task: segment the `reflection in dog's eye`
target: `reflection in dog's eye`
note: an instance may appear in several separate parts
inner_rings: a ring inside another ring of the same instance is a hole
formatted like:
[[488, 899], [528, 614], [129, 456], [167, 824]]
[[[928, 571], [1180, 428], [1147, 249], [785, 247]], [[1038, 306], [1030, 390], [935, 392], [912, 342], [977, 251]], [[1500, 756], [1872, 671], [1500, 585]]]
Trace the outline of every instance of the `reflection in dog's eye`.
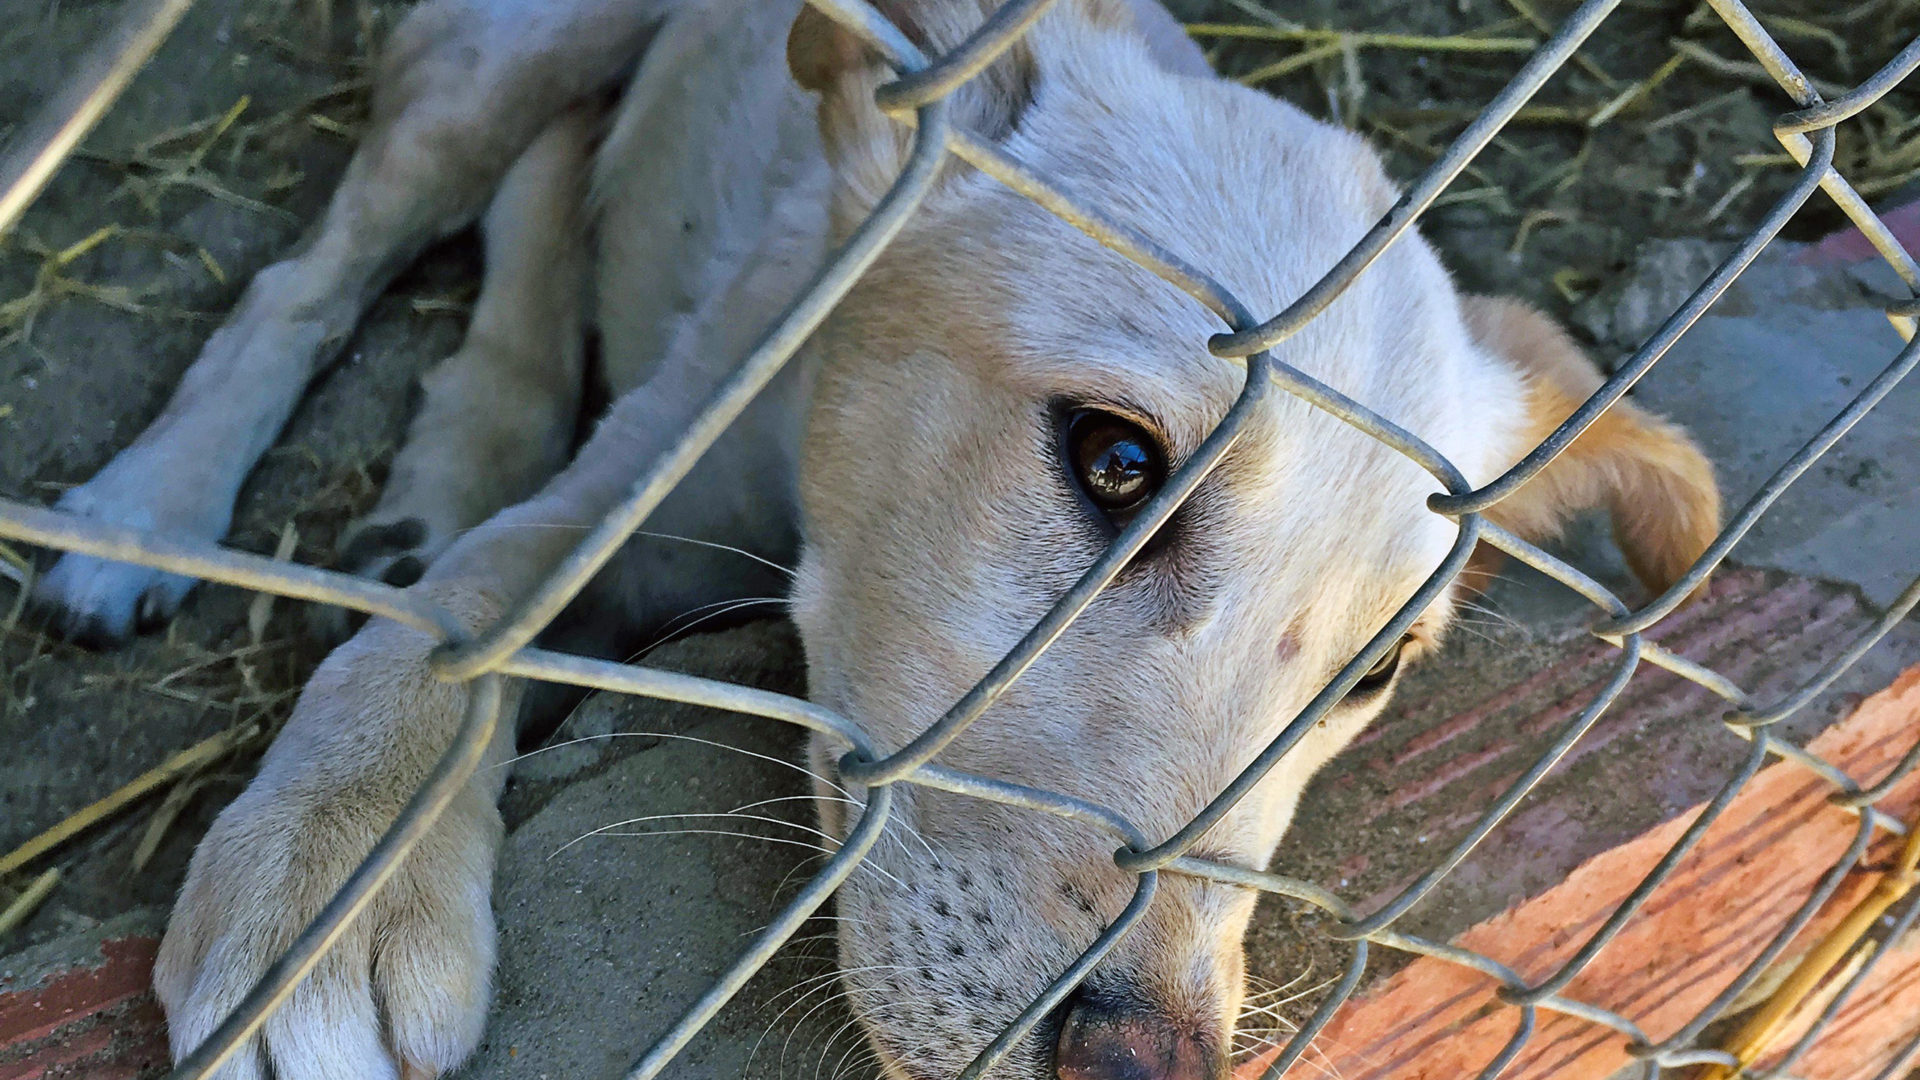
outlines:
[[1118, 526], [1119, 518], [1140, 506], [1159, 489], [1167, 473], [1165, 457], [1157, 441], [1140, 426], [1114, 414], [1093, 410], [1078, 410], [1068, 419], [1066, 449], [1072, 472], [1089, 501]]
[[1373, 666], [1347, 693], [1345, 700], [1350, 701], [1363, 700], [1381, 692], [1395, 677], [1410, 636], [1402, 636], [1398, 642], [1377, 660]]

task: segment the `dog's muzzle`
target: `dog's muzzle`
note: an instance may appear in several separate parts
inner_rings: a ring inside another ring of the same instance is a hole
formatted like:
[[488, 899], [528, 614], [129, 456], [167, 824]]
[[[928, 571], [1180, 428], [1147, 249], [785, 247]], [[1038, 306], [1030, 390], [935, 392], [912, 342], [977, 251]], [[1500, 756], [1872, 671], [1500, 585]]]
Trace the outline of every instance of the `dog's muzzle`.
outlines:
[[1228, 1073], [1226, 1054], [1218, 1039], [1195, 1030], [1160, 1011], [1140, 1004], [1113, 1002], [1083, 990], [1069, 1002], [1055, 1054], [1057, 1080], [1226, 1080]]

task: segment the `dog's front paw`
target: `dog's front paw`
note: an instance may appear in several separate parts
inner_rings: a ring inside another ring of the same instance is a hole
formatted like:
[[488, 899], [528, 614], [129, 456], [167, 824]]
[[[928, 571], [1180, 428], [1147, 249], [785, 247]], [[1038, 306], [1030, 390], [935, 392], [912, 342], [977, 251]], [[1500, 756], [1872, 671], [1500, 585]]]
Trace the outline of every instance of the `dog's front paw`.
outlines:
[[[455, 805], [303, 983], [217, 1075], [222, 1080], [328, 1080], [433, 1077], [458, 1065], [476, 1047], [482, 1028], [494, 955], [494, 929], [488, 900], [497, 826]], [[251, 790], [227, 810], [197, 850], [155, 967], [155, 989], [167, 1013], [176, 1060], [191, 1052], [223, 1021], [352, 872], [386, 824], [363, 813], [347, 791], [330, 800]]]
[[[425, 637], [378, 621], [323, 664], [253, 782], [220, 816], [196, 850], [155, 965], [154, 986], [168, 1018], [175, 1059], [193, 1051], [214, 1031], [357, 868], [438, 757], [465, 704], [466, 688], [436, 683], [425, 669]], [[492, 870], [503, 829], [495, 805], [498, 770], [483, 766], [314, 969], [218, 1074], [219, 1080], [413, 1080], [437, 1076], [462, 1062], [479, 1042], [488, 1001], [496, 939], [490, 904]]]
[[[146, 567], [67, 553], [36, 579], [31, 602], [54, 633], [88, 647], [103, 648], [124, 643], [135, 633], [155, 628], [173, 616], [196, 583], [195, 579]], [[124, 453], [91, 481], [66, 492], [56, 505], [58, 510], [112, 524], [163, 533], [171, 538], [193, 538], [215, 543], [224, 535], [231, 512], [227, 504], [209, 505], [206, 493], [175, 491], [181, 478], [148, 474], [137, 448]]]
[[189, 578], [133, 564], [115, 562], [71, 553], [61, 557], [35, 583], [31, 603], [54, 633], [86, 648], [103, 649], [126, 643], [134, 634], [159, 627], [172, 617], [196, 582]]

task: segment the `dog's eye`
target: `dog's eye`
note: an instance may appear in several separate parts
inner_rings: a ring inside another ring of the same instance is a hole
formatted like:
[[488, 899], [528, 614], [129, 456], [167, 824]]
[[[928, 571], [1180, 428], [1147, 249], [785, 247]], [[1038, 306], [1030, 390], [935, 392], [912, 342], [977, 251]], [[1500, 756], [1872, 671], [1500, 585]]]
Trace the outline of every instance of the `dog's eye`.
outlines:
[[1166, 461], [1159, 445], [1141, 426], [1115, 415], [1093, 410], [1079, 410], [1069, 419], [1066, 442], [1068, 462], [1083, 491], [1099, 510], [1112, 518], [1135, 509], [1157, 491], [1166, 477]]
[[1385, 688], [1394, 679], [1409, 640], [1408, 636], [1403, 636], [1395, 645], [1379, 658], [1373, 666], [1347, 693], [1346, 700], [1355, 700], [1370, 697]]

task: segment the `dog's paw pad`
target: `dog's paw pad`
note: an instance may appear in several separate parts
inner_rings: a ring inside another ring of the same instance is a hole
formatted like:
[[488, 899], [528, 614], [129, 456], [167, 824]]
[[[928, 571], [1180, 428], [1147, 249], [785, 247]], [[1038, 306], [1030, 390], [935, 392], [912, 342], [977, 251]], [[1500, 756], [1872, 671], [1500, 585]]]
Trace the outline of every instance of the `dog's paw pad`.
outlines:
[[[479, 1043], [488, 1006], [495, 937], [490, 905], [492, 867], [501, 832], [497, 812], [485, 797], [457, 798], [380, 892], [238, 1053], [250, 1063], [237, 1072], [216, 1073], [223, 1080], [395, 1080], [400, 1076], [434, 1077], [455, 1069]], [[335, 751], [327, 755], [335, 772], [314, 768], [291, 779], [266, 771], [221, 813], [198, 845], [154, 964], [153, 988], [167, 1016], [175, 1055], [196, 1047], [221, 1024], [362, 862], [364, 837], [378, 834], [395, 811], [391, 793], [409, 791], [421, 778], [394, 765], [392, 755], [352, 752], [374, 744], [316, 728], [311, 696], [329, 684], [325, 665], [288, 721], [289, 731]], [[390, 636], [356, 655], [335, 654], [331, 707], [356, 715], [376, 701], [407, 710], [407, 697], [394, 698], [397, 672], [424, 672], [425, 650], [417, 635]]]

